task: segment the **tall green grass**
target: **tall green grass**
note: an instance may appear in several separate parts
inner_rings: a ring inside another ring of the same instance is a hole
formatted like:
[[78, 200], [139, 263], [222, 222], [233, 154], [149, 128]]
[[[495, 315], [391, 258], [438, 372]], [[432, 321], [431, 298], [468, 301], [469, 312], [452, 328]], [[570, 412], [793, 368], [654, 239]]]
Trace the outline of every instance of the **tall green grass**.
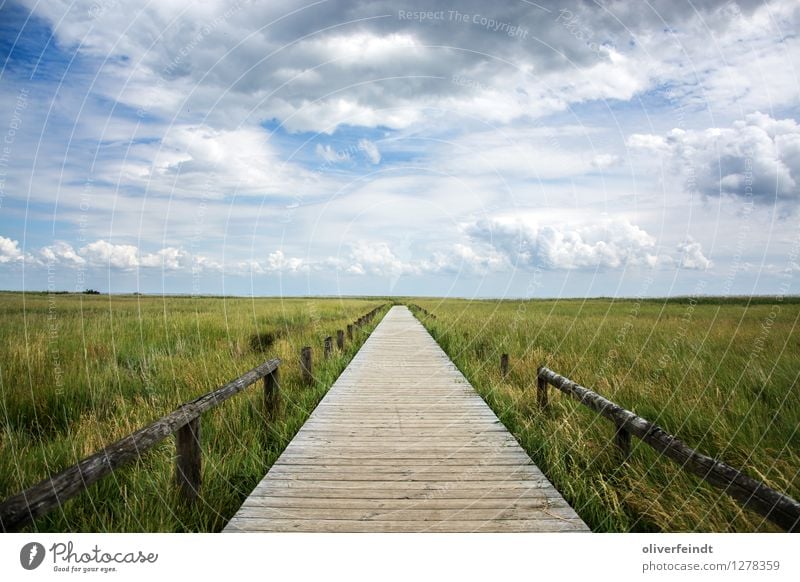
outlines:
[[[218, 387], [271, 357], [280, 357], [282, 409], [278, 420], [267, 427], [261, 407], [263, 395], [257, 384], [202, 416], [203, 484], [199, 501], [191, 505], [182, 503], [173, 482], [175, 440], [168, 438], [133, 464], [115, 472], [28, 528], [39, 531], [147, 532], [164, 531], [219, 531], [282, 451], [367, 336], [364, 331], [327, 361], [322, 358], [322, 339], [384, 302], [373, 299], [243, 299], [0, 293], [0, 499], [15, 494], [169, 412], [182, 403]], [[314, 347], [315, 382], [309, 387], [300, 381], [299, 350], [305, 344]], [[367, 332], [381, 319], [376, 316]]]
[[[740, 469], [778, 490], [800, 499], [800, 384], [800, 335], [797, 328], [800, 308], [795, 298], [724, 301], [686, 299], [675, 301], [644, 300], [479, 301], [418, 299], [413, 301], [436, 315], [436, 319], [419, 315], [424, 324], [545, 473], [594, 531], [682, 531], [745, 532], [777, 530], [759, 515], [743, 509], [734, 500], [634, 439], [633, 457], [623, 465], [613, 443], [613, 424], [551, 387], [551, 411], [545, 415], [536, 407], [536, 370], [542, 364], [586, 386], [657, 424], [698, 450]], [[504, 352], [510, 355], [512, 369], [505, 380], [499, 373], [499, 357]]]

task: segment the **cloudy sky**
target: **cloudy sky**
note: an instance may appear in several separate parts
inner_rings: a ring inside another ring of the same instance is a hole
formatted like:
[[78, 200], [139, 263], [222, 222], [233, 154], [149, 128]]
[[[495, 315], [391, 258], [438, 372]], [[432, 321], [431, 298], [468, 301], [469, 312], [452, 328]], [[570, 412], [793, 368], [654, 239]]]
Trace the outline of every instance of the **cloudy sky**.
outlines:
[[2, 2], [0, 13], [0, 272], [5, 289], [248, 294], [367, 294], [535, 297], [798, 293], [800, 272], [800, 75], [800, 5], [795, 1], [516, 1], [228, 1], [130, 3], [118, 0]]

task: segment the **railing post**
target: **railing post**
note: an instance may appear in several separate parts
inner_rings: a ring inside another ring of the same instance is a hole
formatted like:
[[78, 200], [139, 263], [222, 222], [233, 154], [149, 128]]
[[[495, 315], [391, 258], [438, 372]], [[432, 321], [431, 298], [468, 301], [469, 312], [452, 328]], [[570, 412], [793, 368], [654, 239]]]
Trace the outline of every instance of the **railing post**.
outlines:
[[200, 435], [200, 416], [197, 416], [176, 431], [176, 462], [175, 479], [184, 499], [189, 502], [195, 501], [199, 493], [201, 482], [201, 458]]
[[537, 371], [537, 401], [540, 409], [544, 411], [548, 408], [548, 384], [546, 379], [541, 375], [540, 371]]
[[333, 340], [331, 336], [327, 336], [324, 340], [324, 355], [325, 359], [327, 359], [331, 356]]
[[336, 337], [337, 347], [341, 352], [344, 348], [344, 331], [340, 329], [336, 331]]
[[347, 324], [347, 337], [348, 341], [352, 341], [353, 339], [353, 325], [351, 324]]
[[305, 383], [310, 383], [313, 381], [312, 358], [312, 351], [311, 347], [307, 346], [301, 349], [301, 362], [302, 378]]
[[623, 462], [627, 461], [631, 453], [631, 433], [625, 428], [624, 424], [617, 421], [615, 421], [616, 432], [615, 435], [615, 442], [622, 454]]
[[507, 353], [502, 353], [500, 360], [500, 369], [501, 373], [504, 378], [508, 375], [509, 367], [509, 357]]
[[277, 367], [271, 372], [264, 376], [264, 395], [265, 417], [268, 422], [274, 420], [278, 417], [280, 402], [279, 377], [279, 370]]

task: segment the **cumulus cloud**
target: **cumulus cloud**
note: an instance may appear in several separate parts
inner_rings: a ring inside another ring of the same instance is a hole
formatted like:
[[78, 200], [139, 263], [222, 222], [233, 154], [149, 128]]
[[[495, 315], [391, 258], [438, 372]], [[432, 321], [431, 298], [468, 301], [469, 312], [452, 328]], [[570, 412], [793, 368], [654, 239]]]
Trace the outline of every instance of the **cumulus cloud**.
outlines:
[[686, 187], [707, 196], [731, 195], [763, 203], [773, 203], [777, 201], [797, 202], [800, 198], [800, 125], [793, 119], [777, 119], [756, 111], [729, 127], [707, 129], [702, 131], [674, 129], [663, 136], [648, 134], [634, 134], [628, 140], [629, 147], [655, 152], [666, 158], [676, 170], [684, 173]]
[[122, 270], [130, 270], [139, 266], [138, 253], [138, 248], [132, 245], [116, 244], [110, 243], [104, 240], [97, 240], [81, 248], [80, 252], [89, 265], [96, 267], [105, 267]]
[[534, 267], [556, 270], [591, 269], [615, 269], [627, 266], [641, 266], [654, 267], [658, 265], [659, 259], [654, 238], [643, 229], [623, 219], [599, 221], [594, 223], [568, 224], [539, 223], [534, 219], [484, 219], [466, 226], [465, 232], [474, 239], [487, 243], [504, 253], [512, 264], [524, 267]]
[[268, 272], [284, 272], [292, 274], [308, 271], [309, 265], [307, 261], [301, 258], [295, 257], [286, 257], [282, 250], [277, 250], [268, 254], [264, 268]]
[[168, 247], [152, 253], [140, 255], [139, 262], [139, 266], [147, 268], [160, 268], [166, 270], [178, 270], [190, 268], [192, 264], [192, 259], [189, 253], [182, 249], [172, 247]]
[[413, 257], [408, 245], [401, 244], [394, 247], [384, 241], [359, 241], [351, 246], [349, 253], [345, 257], [335, 258], [331, 257], [319, 263], [316, 268], [335, 268], [351, 275], [389, 278], [393, 287], [400, 277], [445, 274], [484, 275], [503, 271], [511, 266], [506, 256], [489, 245], [469, 240], [469, 244], [457, 243], [434, 250], [429, 256]]
[[242, 274], [246, 273], [261, 275], [275, 273], [297, 274], [309, 270], [309, 264], [306, 260], [295, 257], [288, 257], [280, 250], [272, 251], [262, 260], [253, 259], [235, 262], [225, 266], [218, 262], [201, 255], [192, 255], [185, 250], [173, 247], [167, 247], [153, 253], [142, 253], [134, 245], [114, 244], [100, 239], [80, 249], [80, 255], [90, 266], [111, 268], [118, 270], [132, 270], [138, 268], [157, 268], [169, 271], [187, 271], [191, 270], [216, 271], [227, 271], [234, 274]]
[[712, 263], [703, 253], [701, 244], [690, 237], [686, 240], [676, 246], [680, 257], [680, 266], [686, 269], [705, 270], [711, 267]]
[[421, 266], [412, 262], [403, 260], [397, 256], [386, 242], [378, 242], [360, 241], [352, 245], [349, 255], [349, 264], [345, 272], [355, 275], [372, 275], [382, 277], [392, 277], [396, 278], [405, 275], [421, 273]]
[[23, 255], [19, 248], [19, 243], [15, 240], [0, 236], [0, 264], [9, 263], [22, 260]]
[[477, 275], [481, 276], [504, 271], [511, 267], [508, 257], [487, 244], [481, 244], [471, 240], [470, 244], [457, 243], [445, 250], [435, 251], [431, 259], [426, 260], [422, 263], [425, 271], [431, 273], [443, 273]]
[[[188, 269], [197, 264], [212, 269], [218, 264], [202, 256], [192, 256], [185, 250], [172, 247], [167, 247], [152, 253], [142, 253], [135, 245], [115, 244], [101, 239], [90, 243], [77, 250], [66, 241], [57, 241], [42, 248], [25, 258], [26, 262], [35, 267], [51, 266], [105, 268], [124, 271], [128, 271], [140, 268], [160, 268], [166, 270], [179, 270]], [[23, 255], [18, 249], [19, 242], [0, 236], [0, 264], [15, 260], [23, 260]]]
[[42, 248], [39, 252], [39, 259], [46, 264], [75, 266], [86, 264], [86, 259], [78, 254], [74, 248], [68, 243], [64, 241], [57, 241], [53, 244]]
[[0, 236], [0, 264], [9, 263], [22, 260], [23, 255], [19, 248], [19, 243], [15, 240]]
[[77, 250], [64, 241], [57, 241], [40, 249], [26, 258], [20, 250], [18, 241], [0, 236], [0, 265], [24, 260], [33, 267], [41, 267], [55, 265], [74, 268], [111, 269], [117, 271], [131, 271], [139, 269], [160, 269], [166, 271], [199, 272], [228, 272], [232, 274], [255, 274], [262, 275], [275, 273], [296, 274], [308, 272], [312, 268], [326, 268], [331, 266], [330, 260], [314, 262], [298, 257], [288, 257], [280, 250], [269, 252], [264, 258], [233, 262], [226, 265], [204, 255], [191, 253], [182, 248], [166, 247], [154, 252], [144, 252], [135, 245], [112, 243], [102, 239], [91, 242]]

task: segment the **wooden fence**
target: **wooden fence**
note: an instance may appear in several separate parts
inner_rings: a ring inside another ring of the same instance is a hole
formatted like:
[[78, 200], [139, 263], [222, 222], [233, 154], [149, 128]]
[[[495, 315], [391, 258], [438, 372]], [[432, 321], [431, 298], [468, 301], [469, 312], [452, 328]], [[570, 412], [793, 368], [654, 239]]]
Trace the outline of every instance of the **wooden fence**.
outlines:
[[415, 311], [423, 313], [424, 315], [436, 320], [436, 316], [432, 313], [430, 312], [426, 309], [416, 304], [410, 303], [412, 304], [407, 304], [407, 308], [408, 307], [413, 311]]
[[[176, 448], [175, 481], [184, 499], [191, 502], [197, 498], [201, 484], [201, 470], [200, 421], [203, 414], [263, 378], [265, 417], [269, 423], [276, 418], [280, 400], [279, 383], [279, 359], [271, 359], [221, 387], [182, 405], [174, 411], [143, 428], [121, 439], [55, 475], [3, 501], [0, 505], [0, 531], [7, 532], [17, 531], [37, 518], [58, 507], [116, 469], [138, 458], [161, 441], [174, 434]], [[301, 349], [301, 367], [304, 378], [311, 375], [311, 347]], [[358, 319], [355, 324], [357, 331], [371, 321], [384, 305], [380, 305]], [[337, 340], [343, 337], [343, 330], [337, 330]], [[338, 347], [343, 349], [343, 338]]]
[[0, 527], [7, 532], [16, 530], [62, 504], [114, 470], [135, 459], [172, 434], [176, 435], [176, 454], [175, 479], [184, 497], [191, 500], [197, 496], [200, 486], [201, 453], [200, 444], [200, 419], [202, 414], [212, 409], [262, 378], [264, 379], [264, 394], [266, 407], [274, 407], [277, 402], [279, 359], [272, 359], [256, 367], [234, 380], [217, 389], [180, 406], [176, 410], [145, 427], [125, 437], [59, 473], [5, 500], [0, 506]]
[[594, 392], [545, 367], [540, 367], [537, 376], [537, 400], [540, 407], [545, 410], [548, 405], [547, 386], [552, 386], [567, 394], [614, 423], [616, 427], [615, 440], [625, 459], [630, 455], [631, 437], [635, 436], [655, 450], [676, 462], [684, 469], [693, 473], [713, 485], [720, 488], [747, 508], [753, 510], [787, 531], [800, 531], [800, 504], [790, 497], [777, 491], [746, 475], [739, 470], [696, 451], [660, 427]]
[[[313, 369], [313, 350], [311, 346], [305, 346], [301, 348], [300, 357], [300, 364], [303, 381], [307, 384], [314, 382]], [[358, 333], [372, 321], [374, 317], [386, 304], [382, 304], [359, 318], [352, 324], [346, 325], [348, 342], [354, 340], [354, 333]], [[323, 357], [326, 359], [333, 355], [333, 336], [329, 336], [324, 339], [323, 346]], [[344, 351], [345, 341], [345, 331], [340, 329], [336, 331], [336, 346], [340, 351]]]

